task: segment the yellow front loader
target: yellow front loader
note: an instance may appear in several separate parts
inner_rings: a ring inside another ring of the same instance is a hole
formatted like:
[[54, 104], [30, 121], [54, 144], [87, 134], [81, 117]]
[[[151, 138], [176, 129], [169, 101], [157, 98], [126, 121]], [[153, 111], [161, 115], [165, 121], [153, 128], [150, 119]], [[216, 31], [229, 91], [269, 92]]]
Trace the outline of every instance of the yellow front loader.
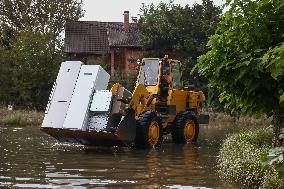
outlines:
[[[84, 129], [71, 129], [67, 126], [60, 128], [54, 128], [43, 125], [41, 129], [45, 132], [51, 135], [60, 141], [74, 142], [78, 142], [85, 145], [99, 145], [103, 146], [122, 145], [134, 145], [138, 148], [149, 148], [161, 146], [163, 139], [163, 135], [171, 133], [173, 143], [182, 143], [193, 142], [197, 140], [199, 131], [199, 123], [208, 123], [209, 117], [205, 115], [201, 115], [201, 106], [205, 99], [204, 94], [200, 91], [196, 91], [193, 86], [184, 86], [181, 80], [181, 65], [180, 61], [169, 59], [167, 55], [163, 58], [144, 58], [139, 64], [139, 73], [137, 77], [136, 86], [132, 94], [119, 83], [114, 84], [109, 91], [105, 90], [101, 91], [95, 89], [92, 95], [92, 103], [88, 105], [88, 112], [83, 124], [88, 126], [81, 127]], [[101, 106], [108, 107], [101, 111]], [[109, 96], [108, 100], [104, 100], [107, 96]], [[91, 107], [98, 107], [96, 109]]]

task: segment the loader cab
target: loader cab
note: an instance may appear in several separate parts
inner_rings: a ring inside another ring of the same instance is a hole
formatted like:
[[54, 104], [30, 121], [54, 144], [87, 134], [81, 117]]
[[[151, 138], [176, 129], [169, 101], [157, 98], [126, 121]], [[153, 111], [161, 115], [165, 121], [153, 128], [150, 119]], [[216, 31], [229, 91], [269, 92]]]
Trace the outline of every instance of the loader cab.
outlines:
[[167, 96], [168, 90], [174, 88], [179, 89], [182, 87], [181, 76], [180, 62], [179, 61], [166, 58], [161, 59], [155, 58], [145, 58], [139, 63], [140, 65], [139, 74], [137, 80], [137, 84], [141, 84], [145, 86], [149, 92], [149, 93], [156, 94], [159, 92], [165, 99]]
[[167, 98], [170, 90], [173, 90], [182, 88], [181, 77], [181, 75], [180, 62], [175, 60], [170, 59], [166, 59], [164, 58], [161, 64], [161, 68], [162, 72], [161, 73], [161, 78], [159, 86], [160, 86], [160, 95], [162, 99], [160, 100], [164, 101], [167, 101]]
[[183, 86], [181, 79], [182, 75], [181, 64], [179, 61], [174, 60], [171, 62], [172, 70], [172, 87], [175, 89], [181, 89]]
[[143, 59], [141, 63], [140, 64], [140, 70], [138, 79], [137, 83], [140, 84], [142, 84], [146, 86], [153, 86], [157, 85], [158, 81], [158, 78], [160, 66], [160, 60], [158, 59]]
[[159, 91], [157, 86], [159, 85], [160, 80], [159, 76], [161, 71], [161, 60], [157, 58], [144, 58], [139, 64], [139, 76], [138, 74], [136, 85], [137, 85], [141, 84], [145, 86], [148, 92], [152, 94], [157, 94], [158, 92]]

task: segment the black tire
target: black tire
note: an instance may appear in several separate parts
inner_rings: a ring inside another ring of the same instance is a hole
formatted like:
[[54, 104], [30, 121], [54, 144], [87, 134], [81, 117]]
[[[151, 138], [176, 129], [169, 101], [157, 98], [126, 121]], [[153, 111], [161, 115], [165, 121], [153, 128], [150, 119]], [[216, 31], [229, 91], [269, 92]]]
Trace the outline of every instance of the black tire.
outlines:
[[[162, 122], [161, 118], [157, 116], [155, 112], [147, 111], [142, 113], [136, 123], [136, 128], [135, 147], [138, 148], [143, 149], [156, 148], [161, 146], [163, 139]], [[151, 141], [151, 137], [149, 141], [149, 137], [150, 135], [149, 133], [149, 129], [152, 124], [153, 126], [153, 124], [159, 128], [158, 137], [154, 138], [156, 139], [155, 142], [149, 142]]]
[[[179, 144], [184, 144], [190, 142], [196, 142], [199, 132], [199, 125], [196, 117], [194, 112], [190, 111], [185, 111], [187, 112], [180, 113], [177, 115], [174, 121], [171, 133], [173, 142]], [[185, 134], [185, 128], [192, 128], [190, 129], [194, 128], [194, 130], [191, 130], [190, 134], [189, 136]]]

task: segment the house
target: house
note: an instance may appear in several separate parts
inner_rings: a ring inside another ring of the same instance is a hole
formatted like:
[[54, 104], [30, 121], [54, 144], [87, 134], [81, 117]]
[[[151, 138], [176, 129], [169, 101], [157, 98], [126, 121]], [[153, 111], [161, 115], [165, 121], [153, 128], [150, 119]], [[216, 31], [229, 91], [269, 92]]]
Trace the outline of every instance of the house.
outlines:
[[65, 32], [65, 42], [64, 49], [68, 56], [69, 60], [80, 60], [86, 62], [90, 60], [96, 60], [103, 55], [107, 56], [109, 66], [110, 64], [111, 75], [113, 75], [116, 70], [130, 72], [137, 66], [134, 60], [142, 58], [144, 54], [142, 48], [141, 44], [139, 42], [139, 32], [138, 27], [136, 23], [129, 23], [129, 11], [124, 11], [124, 22], [110, 22], [88, 21], [70, 21], [66, 23]]

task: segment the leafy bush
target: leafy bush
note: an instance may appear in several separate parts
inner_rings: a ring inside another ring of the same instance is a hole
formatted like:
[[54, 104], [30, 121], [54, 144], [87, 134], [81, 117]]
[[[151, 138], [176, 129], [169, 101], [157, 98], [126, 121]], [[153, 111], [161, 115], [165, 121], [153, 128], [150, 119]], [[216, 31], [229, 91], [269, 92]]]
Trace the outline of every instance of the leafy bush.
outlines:
[[279, 177], [275, 169], [269, 169], [266, 173], [263, 180], [261, 188], [266, 189], [283, 189], [284, 187], [284, 180], [279, 178]]
[[109, 63], [108, 56], [107, 54], [103, 54], [103, 55], [95, 59], [88, 59], [87, 61], [87, 65], [101, 65], [106, 72], [110, 73], [111, 71], [110, 65]]
[[109, 84], [111, 85], [115, 83], [119, 83], [123, 85], [123, 86], [131, 92], [135, 89], [136, 81], [136, 75], [138, 74], [134, 73], [129, 73], [122, 71], [118, 71], [113, 74], [115, 75], [111, 77], [111, 80]]
[[222, 145], [218, 159], [218, 171], [221, 178], [226, 180], [229, 182], [236, 184], [241, 188], [280, 188], [284, 186], [284, 181], [279, 178], [276, 170], [272, 167], [265, 166], [262, 162], [262, 157], [266, 155], [269, 150], [271, 142], [272, 136], [272, 131], [267, 128], [263, 128], [255, 130], [244, 130], [239, 133], [232, 135], [226, 139]]
[[[268, 166], [274, 166], [275, 168], [278, 172], [281, 177], [284, 178], [284, 146], [280, 147], [275, 147], [270, 149], [267, 156], [262, 160], [264, 160], [264, 164]], [[283, 142], [284, 136], [284, 129], [282, 129], [280, 133], [279, 139], [280, 138]]]

